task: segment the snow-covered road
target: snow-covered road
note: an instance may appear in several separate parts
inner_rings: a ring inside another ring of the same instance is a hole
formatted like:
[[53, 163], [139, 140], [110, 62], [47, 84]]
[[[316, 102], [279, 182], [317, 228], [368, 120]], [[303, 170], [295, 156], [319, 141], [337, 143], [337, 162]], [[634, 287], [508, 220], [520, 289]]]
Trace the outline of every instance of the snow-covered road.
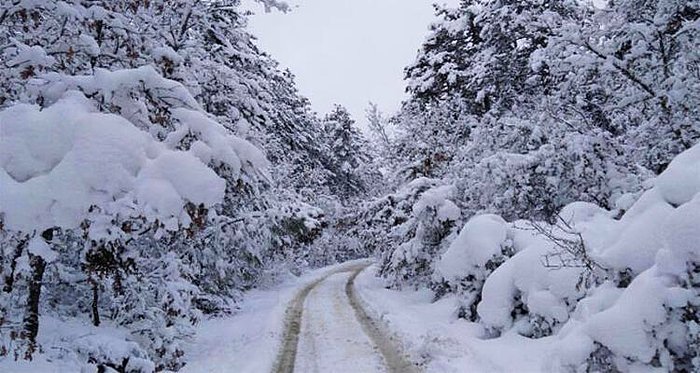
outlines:
[[407, 372], [414, 371], [413, 366], [405, 359], [391, 339], [386, 337], [367, 315], [354, 293], [354, 279], [367, 265], [362, 264], [341, 269], [303, 288], [288, 307], [284, 338], [275, 370], [277, 372]]
[[454, 296], [435, 301], [429, 289], [403, 291], [387, 289], [385, 281], [376, 276], [377, 267], [367, 260], [358, 260], [311, 271], [299, 277], [291, 277], [270, 289], [251, 291], [241, 303], [241, 309], [232, 317], [210, 319], [200, 325], [196, 337], [188, 343], [186, 353], [190, 360], [181, 373], [258, 373], [273, 372], [295, 373], [332, 372], [336, 373], [409, 372], [421, 371], [426, 373], [557, 372], [556, 368], [546, 368], [554, 362], [549, 357], [552, 349], [558, 342], [554, 336], [532, 340], [511, 332], [499, 338], [486, 338], [482, 327], [454, 316], [460, 300]]
[[296, 372], [327, 372], [334, 371], [341, 367], [352, 367], [352, 370], [366, 372], [386, 372], [385, 364], [378, 349], [364, 332], [345, 293], [345, 286], [353, 272], [342, 272], [330, 276], [315, 287], [309, 294], [305, 302], [295, 368]]

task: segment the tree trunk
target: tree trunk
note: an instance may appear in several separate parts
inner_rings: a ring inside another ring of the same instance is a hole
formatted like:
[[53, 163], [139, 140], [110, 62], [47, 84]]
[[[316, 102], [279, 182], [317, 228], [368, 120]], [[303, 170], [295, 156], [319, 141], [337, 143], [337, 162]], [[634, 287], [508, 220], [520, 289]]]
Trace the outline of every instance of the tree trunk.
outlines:
[[32, 270], [27, 300], [27, 306], [25, 316], [23, 321], [24, 327], [24, 338], [29, 342], [29, 346], [25, 358], [31, 360], [31, 355], [34, 351], [36, 347], [36, 338], [38, 334], [39, 326], [39, 306], [42, 283], [46, 265], [45, 260], [40, 256], [30, 254], [30, 265]]
[[13, 257], [10, 263], [10, 272], [6, 275], [4, 283], [3, 291], [7, 293], [11, 293], [13, 288], [14, 282], [15, 273], [17, 261], [21, 256], [23, 251], [29, 240], [28, 238], [23, 238], [25, 239], [20, 240], [16, 247], [14, 252]]
[[98, 304], [99, 300], [99, 283], [95, 280], [91, 279], [90, 281], [92, 286], [92, 295], [93, 295], [91, 307], [92, 309], [92, 317], [93, 325], [97, 327], [100, 325], [100, 320]]

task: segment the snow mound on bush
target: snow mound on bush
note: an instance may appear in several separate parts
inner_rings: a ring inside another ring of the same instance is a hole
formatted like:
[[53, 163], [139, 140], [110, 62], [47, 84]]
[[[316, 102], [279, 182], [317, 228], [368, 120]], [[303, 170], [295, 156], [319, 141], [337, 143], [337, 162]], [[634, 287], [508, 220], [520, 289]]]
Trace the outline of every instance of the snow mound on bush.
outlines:
[[501, 253], [502, 245], [506, 240], [507, 236], [507, 224], [500, 216], [488, 214], [476, 216], [469, 220], [452, 243], [446, 252], [442, 256], [437, 265], [438, 271], [446, 278], [456, 278], [464, 275], [466, 268], [484, 267], [488, 261]]
[[700, 192], [700, 146], [695, 146], [680, 154], [672, 161], [668, 167], [655, 181], [655, 187], [667, 202], [674, 205], [679, 205], [689, 201]]
[[559, 218], [571, 225], [576, 225], [593, 221], [601, 215], [605, 216], [610, 215], [608, 211], [592, 203], [579, 201], [568, 204], [559, 212]]
[[[664, 370], [693, 371], [700, 369], [700, 328], [696, 320], [700, 315], [700, 279], [697, 272], [700, 267], [700, 182], [700, 144], [678, 156], [656, 180], [653, 188], [645, 192], [621, 220], [619, 238], [603, 254], [604, 263], [613, 269], [630, 268], [637, 274], [627, 286], [617, 287], [610, 280], [590, 290], [587, 297], [578, 302], [573, 322], [561, 333], [562, 344], [556, 349], [563, 365], [578, 366], [590, 361], [592, 355], [605, 356], [607, 350], [614, 357], [604, 369], [631, 370], [647, 370], [654, 366]], [[578, 343], [587, 339], [590, 343]]]
[[196, 134], [200, 139], [193, 145], [192, 149], [201, 161], [207, 164], [214, 160], [218, 164], [228, 165], [235, 178], [240, 177], [242, 170], [251, 173], [265, 169], [270, 165], [262, 152], [249, 142], [229, 134], [225, 128], [205, 115], [204, 113], [183, 108], [173, 109], [173, 116], [179, 120], [181, 127], [169, 134], [165, 141], [169, 146], [174, 147], [181, 142], [183, 138], [189, 134]]
[[0, 191], [0, 213], [7, 228], [27, 232], [55, 227], [75, 228], [85, 219], [93, 206], [108, 206], [121, 205], [125, 216], [143, 216], [164, 221], [173, 219], [188, 226], [189, 221], [184, 208], [186, 202], [211, 206], [222, 200], [225, 187], [224, 181], [190, 152], [171, 150], [118, 115], [98, 113], [81, 93], [69, 92], [54, 104], [42, 110], [38, 106], [19, 104], [0, 112]]
[[[214, 167], [221, 166], [228, 166], [227, 175], [234, 179], [264, 173], [269, 164], [262, 151], [247, 141], [232, 134], [230, 130], [208, 117], [186, 87], [176, 81], [164, 78], [150, 64], [138, 68], [113, 71], [96, 68], [94, 75], [73, 76], [55, 73], [48, 73], [32, 80], [30, 92], [36, 97], [40, 97], [50, 105], [72, 90], [80, 91], [103, 102], [103, 107], [111, 107], [135, 126], [145, 131], [154, 138], [163, 139], [163, 143], [171, 150], [190, 149], [201, 161]], [[173, 118], [167, 125], [160, 123], [151, 123], [152, 119], [147, 114], [157, 110], [148, 105], [164, 106]], [[148, 100], [137, 99], [143, 95], [147, 96]], [[143, 92], [138, 96], [134, 92]]]
[[634, 219], [625, 222], [619, 236], [618, 240], [602, 254], [601, 261], [606, 266], [617, 269], [622, 270], [629, 267], [634, 273], [638, 273], [649, 268], [653, 265], [656, 254], [661, 244], [662, 232], [663, 229], [660, 223], [673, 211], [672, 207], [665, 203], [658, 203], [651, 206]]
[[450, 200], [455, 192], [455, 188], [450, 185], [444, 185], [430, 188], [422, 194], [418, 201], [413, 207], [413, 215], [419, 215], [424, 212], [427, 208], [437, 208], [437, 217], [439, 221], [456, 221], [460, 216], [460, 209]]
[[490, 328], [501, 330], [510, 328], [518, 319], [521, 313], [525, 310], [529, 311], [531, 316], [538, 316], [545, 319], [551, 325], [562, 323], [569, 318], [568, 304], [577, 297], [580, 293], [576, 286], [581, 272], [580, 268], [562, 268], [555, 270], [543, 266], [543, 258], [552, 252], [552, 244], [542, 237], [537, 240], [531, 240], [530, 245], [521, 250], [499, 267], [487, 278], [482, 291], [482, 300], [477, 307], [477, 311], [484, 325]]

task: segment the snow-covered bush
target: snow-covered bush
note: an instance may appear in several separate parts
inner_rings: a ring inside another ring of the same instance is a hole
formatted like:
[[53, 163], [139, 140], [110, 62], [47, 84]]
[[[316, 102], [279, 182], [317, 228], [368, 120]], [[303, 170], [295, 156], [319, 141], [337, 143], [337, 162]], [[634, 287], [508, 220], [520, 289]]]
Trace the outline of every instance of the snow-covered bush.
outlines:
[[[585, 362], [590, 364], [594, 355], [604, 348], [613, 356], [607, 369], [626, 370], [657, 367], [675, 371], [696, 371], [700, 369], [700, 350], [698, 346], [698, 327], [700, 320], [700, 288], [699, 284], [700, 254], [700, 168], [700, 144], [675, 157], [664, 173], [655, 179], [653, 188], [647, 191], [625, 216], [631, 222], [623, 228], [616, 243], [603, 251], [602, 257], [606, 258], [607, 250], [614, 250], [616, 259], [623, 255], [618, 248], [622, 241], [641, 242], [628, 231], [642, 232], [641, 226], [655, 234], [654, 240], [640, 252], [631, 249], [625, 253], [628, 261], [637, 264], [633, 270], [638, 274], [626, 288], [619, 290], [617, 296], [603, 302], [592, 297], [588, 311], [581, 306], [577, 311], [577, 321], [563, 337], [588, 341], [583, 349], [591, 356]], [[647, 214], [653, 214], [655, 219], [648, 219]], [[671, 205], [670, 210], [658, 206]], [[642, 259], [636, 258], [641, 253]]]
[[[516, 253], [491, 273], [483, 284], [480, 302], [477, 307], [480, 322], [488, 329], [497, 334], [513, 328], [523, 335], [535, 338], [550, 335], [558, 330], [567, 320], [577, 301], [584, 296], [589, 282], [587, 277], [598, 273], [586, 273], [599, 269], [588, 267], [567, 248], [581, 244], [578, 237], [555, 226], [544, 234], [529, 222], [517, 221], [510, 226], [513, 247]], [[567, 222], [571, 227], [577, 227], [573, 222]]]
[[335, 228], [343, 233], [349, 243], [358, 242], [363, 250], [370, 255], [374, 254], [378, 257], [383, 269], [387, 267], [392, 251], [397, 245], [396, 240], [402, 239], [391, 234], [392, 230], [406, 222], [410, 216], [413, 205], [424, 191], [436, 185], [436, 181], [428, 179], [421, 179], [392, 194], [364, 203], [355, 212], [342, 217]]
[[512, 241], [507, 224], [501, 217], [494, 215], [478, 215], [468, 221], [446, 251], [437, 262], [435, 280], [439, 284], [437, 297], [441, 296], [441, 292], [455, 292], [460, 295], [461, 307], [459, 311], [459, 316], [475, 322], [478, 318], [476, 307], [481, 300], [483, 284], [487, 277], [508, 258], [513, 255]]
[[146, 352], [142, 350], [138, 343], [131, 341], [125, 341], [117, 336], [103, 335], [90, 335], [82, 336], [72, 341], [76, 354], [92, 365], [98, 366], [102, 369], [108, 368], [118, 372], [148, 372], [155, 371], [156, 366], [149, 360]]
[[[120, 116], [99, 113], [83, 95], [70, 90], [65, 96], [43, 110], [37, 106], [22, 104], [4, 110], [0, 115], [1, 130], [0, 177], [3, 189], [0, 205], [5, 229], [29, 232], [57, 227], [64, 229], [76, 229], [91, 213], [128, 218], [144, 217], [151, 222], [159, 220], [163, 223], [160, 229], [178, 229], [179, 225], [190, 226], [191, 218], [184, 209], [187, 202], [210, 207], [223, 200], [224, 182], [192, 153], [170, 149]], [[93, 239], [107, 238], [111, 233], [103, 226], [91, 226], [90, 234]], [[97, 205], [102, 211], [89, 211]]]
[[[158, 241], [200, 224], [187, 206], [196, 205], [208, 210], [223, 201], [226, 183], [190, 151], [171, 149], [121, 116], [98, 112], [94, 104], [80, 93], [69, 91], [42, 110], [36, 105], [18, 104], [0, 112], [0, 190], [0, 214], [3, 230], [26, 237], [27, 243], [16, 245], [14, 256], [5, 262], [18, 270], [8, 278], [22, 277], [22, 272], [41, 283], [43, 277], [56, 276], [57, 280], [65, 275], [53, 271], [67, 272], [78, 271], [92, 286], [92, 315], [95, 326], [100, 324], [100, 293], [111, 297], [118, 305], [120, 296], [135, 290], [132, 285], [143, 288], [137, 294], [146, 309], [161, 310], [163, 315], [150, 321], [157, 323], [175, 315], [171, 304], [189, 301], [173, 293], [162, 297], [156, 293], [169, 287], [158, 282], [182, 274], [176, 270], [161, 274], [148, 266], [158, 257], [157, 251], [141, 252], [130, 242], [149, 232], [153, 240]], [[26, 303], [29, 308], [24, 316], [23, 337], [28, 340], [27, 357], [35, 350], [40, 289], [30, 284]], [[182, 336], [180, 332], [155, 331], [153, 323], [145, 327], [160, 335]], [[175, 258], [158, 258], [166, 267], [176, 263]], [[155, 359], [171, 360], [172, 356], [162, 353], [150, 355]], [[104, 283], [108, 278], [113, 288], [105, 294]], [[130, 279], [149, 273], [149, 281]], [[23, 261], [30, 264], [27, 269], [15, 264]], [[187, 305], [177, 304], [189, 314], [191, 310]], [[53, 282], [46, 285], [48, 292], [54, 291]], [[73, 252], [62, 250], [64, 245], [73, 247]], [[133, 312], [127, 318], [149, 319], [137, 317]], [[124, 325], [130, 324], [123, 318], [119, 322]], [[150, 301], [146, 294], [154, 294]]]
[[391, 241], [389, 245], [377, 249], [381, 262], [380, 274], [389, 278], [394, 286], [416, 286], [430, 282], [434, 270], [433, 265], [434, 258], [446, 248], [447, 237], [454, 233], [455, 224], [461, 217], [460, 209], [451, 201], [455, 188], [449, 185], [441, 185], [434, 180], [421, 178], [408, 184], [405, 188], [394, 195], [387, 197], [389, 204], [384, 206], [375, 216], [388, 221], [393, 221], [393, 225], [386, 227]]
[[557, 222], [550, 223], [519, 220], [508, 224], [496, 215], [479, 215], [472, 218], [436, 263], [436, 276], [462, 300], [462, 307], [475, 307], [478, 318], [462, 309], [462, 314], [484, 326], [491, 337], [511, 330], [532, 339], [553, 335], [560, 340], [551, 366], [557, 369], [620, 371], [659, 368], [668, 371], [695, 371], [699, 370], [698, 339], [700, 312], [699, 268], [700, 249], [700, 144], [675, 157], [665, 172], [653, 180], [650, 187], [619, 217], [621, 211], [606, 209], [587, 202], [575, 202], [564, 207], [557, 215]]
[[661, 172], [673, 157], [700, 140], [697, 97], [698, 79], [690, 67], [697, 65], [697, 34], [698, 4], [676, 1], [616, 2], [601, 10], [584, 2], [500, 1], [476, 0], [436, 11], [440, 20], [433, 25], [414, 63], [406, 69], [407, 88], [411, 95], [393, 119], [398, 129], [392, 161], [394, 169], [406, 171], [408, 180], [421, 176], [442, 178], [458, 187], [457, 202], [468, 213], [496, 213], [508, 220], [529, 219], [553, 221], [557, 212], [571, 201], [588, 201], [611, 210], [621, 194], [639, 191], [641, 181]]
[[473, 213], [486, 212], [497, 213], [508, 220], [527, 219], [554, 221], [558, 212], [567, 204], [577, 200], [591, 202], [607, 208], [612, 208], [616, 200], [625, 193], [638, 190], [643, 179], [649, 176], [648, 172], [631, 168], [618, 159], [608, 159], [610, 153], [614, 153], [617, 145], [614, 140], [602, 133], [589, 134], [571, 133], [557, 136], [557, 124], [545, 121], [536, 126], [530, 121], [512, 120], [496, 134], [485, 135], [480, 129], [474, 133], [474, 148], [483, 146], [485, 142], [491, 141], [490, 136], [495, 136], [498, 141], [493, 147], [499, 151], [485, 150], [481, 157], [477, 156], [474, 166], [463, 161], [463, 169], [457, 172], [462, 203]]

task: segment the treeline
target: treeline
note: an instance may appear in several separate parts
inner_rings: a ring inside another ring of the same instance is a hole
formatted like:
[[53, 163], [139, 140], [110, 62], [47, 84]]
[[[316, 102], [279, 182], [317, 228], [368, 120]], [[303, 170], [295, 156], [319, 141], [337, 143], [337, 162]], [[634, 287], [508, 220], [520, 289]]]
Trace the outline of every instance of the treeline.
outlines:
[[[338, 107], [324, 119], [317, 116], [296, 89], [293, 76], [256, 47], [254, 38], [246, 31], [246, 13], [237, 1], [73, 1], [4, 1], [0, 7], [1, 90], [0, 95], [0, 299], [0, 355], [13, 359], [34, 359], [40, 352], [52, 359], [64, 359], [124, 372], [178, 370], [186, 363], [182, 345], [202, 316], [233, 312], [243, 291], [273, 281], [278, 274], [336, 260], [336, 254], [316, 250], [317, 256], [309, 259], [310, 245], [335, 223], [335, 215], [370, 189], [367, 165], [371, 160], [345, 109]], [[76, 320], [99, 327], [74, 340], [63, 340], [59, 345], [41, 346], [41, 320]], [[281, 1], [260, 1], [268, 8], [287, 9]]]
[[[457, 297], [461, 305], [454, 315], [483, 325], [485, 339], [513, 330], [532, 339], [553, 335], [567, 341], [555, 357], [556, 370], [627, 371], [645, 366], [681, 371], [698, 371], [698, 250], [669, 237], [676, 235], [695, 240], [700, 226], [690, 211], [697, 208], [697, 177], [700, 167], [696, 158], [700, 133], [700, 2], [683, 0], [643, 1], [611, 1], [604, 5], [573, 1], [464, 0], [456, 8], [436, 8], [438, 16], [414, 63], [405, 69], [409, 96], [398, 113], [386, 120], [372, 110], [369, 117], [383, 151], [394, 192], [366, 204], [362, 210], [350, 217], [349, 237], [374, 250], [380, 261], [380, 273], [395, 287], [431, 287], [436, 298]], [[671, 270], [655, 255], [674, 255], [678, 265]], [[615, 337], [605, 332], [605, 327], [620, 332]], [[645, 306], [630, 299], [645, 299]]]

